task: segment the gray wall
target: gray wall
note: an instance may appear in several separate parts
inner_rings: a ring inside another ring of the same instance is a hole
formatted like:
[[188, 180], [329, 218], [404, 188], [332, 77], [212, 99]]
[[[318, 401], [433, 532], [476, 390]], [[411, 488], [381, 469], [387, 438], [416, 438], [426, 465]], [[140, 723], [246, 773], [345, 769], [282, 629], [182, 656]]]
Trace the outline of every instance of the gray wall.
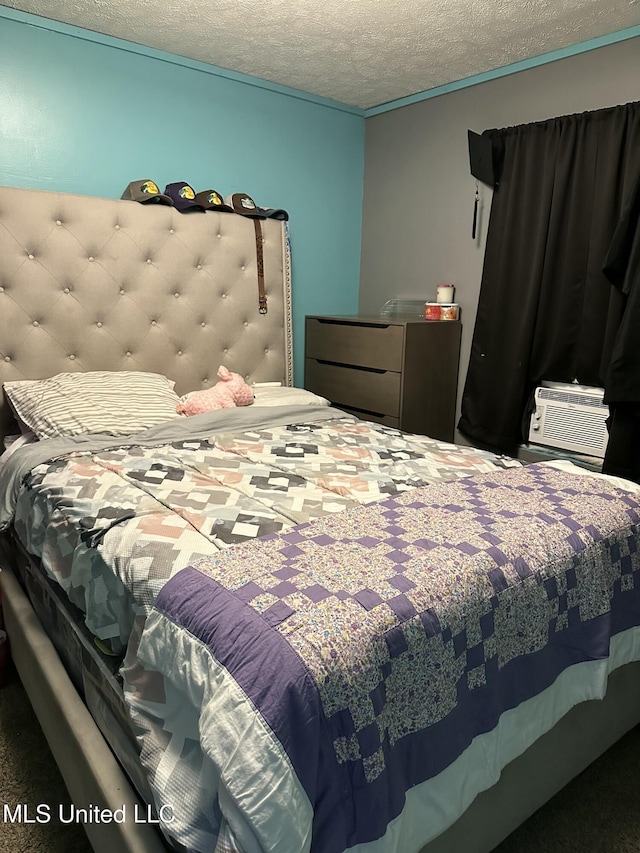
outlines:
[[456, 301], [460, 302], [463, 330], [458, 399], [458, 413], [467, 368], [481, 278], [484, 249], [492, 192], [480, 184], [480, 217], [476, 241], [471, 238], [475, 181], [469, 174], [467, 128], [480, 133], [485, 129], [510, 126], [640, 100], [640, 38], [634, 38], [381, 114], [366, 120], [363, 231], [359, 307], [360, 313], [377, 313], [386, 300], [394, 296], [434, 301], [437, 283], [448, 282], [456, 285]]

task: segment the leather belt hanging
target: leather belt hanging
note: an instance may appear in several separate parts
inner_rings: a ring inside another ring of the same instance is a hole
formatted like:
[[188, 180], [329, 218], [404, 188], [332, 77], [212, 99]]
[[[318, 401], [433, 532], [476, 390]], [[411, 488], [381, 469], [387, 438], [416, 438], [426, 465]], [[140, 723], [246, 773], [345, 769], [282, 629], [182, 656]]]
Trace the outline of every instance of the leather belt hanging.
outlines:
[[253, 218], [256, 242], [257, 269], [258, 279], [259, 311], [262, 315], [267, 313], [267, 298], [265, 289], [264, 270], [263, 241], [263, 237], [261, 223], [261, 219]]

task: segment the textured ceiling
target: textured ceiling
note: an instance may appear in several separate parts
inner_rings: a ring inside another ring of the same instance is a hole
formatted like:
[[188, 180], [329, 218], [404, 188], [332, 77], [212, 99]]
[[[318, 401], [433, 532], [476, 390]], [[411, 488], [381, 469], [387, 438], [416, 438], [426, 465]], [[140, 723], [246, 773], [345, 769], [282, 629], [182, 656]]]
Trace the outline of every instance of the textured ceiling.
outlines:
[[263, 79], [357, 107], [368, 108], [610, 34], [640, 24], [640, 0], [2, 0], [5, 6]]

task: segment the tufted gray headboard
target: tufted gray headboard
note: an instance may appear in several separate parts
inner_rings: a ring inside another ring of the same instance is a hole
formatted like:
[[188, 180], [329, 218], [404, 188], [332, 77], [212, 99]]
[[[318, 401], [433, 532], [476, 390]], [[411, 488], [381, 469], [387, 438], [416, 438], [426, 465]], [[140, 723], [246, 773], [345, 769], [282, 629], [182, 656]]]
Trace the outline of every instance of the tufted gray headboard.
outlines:
[[[236, 214], [213, 211], [181, 213], [168, 206], [23, 189], [0, 187], [0, 384], [9, 380], [46, 378], [60, 372], [99, 370], [141, 370], [159, 372], [174, 380], [178, 394], [214, 385], [220, 364], [243, 375], [247, 381], [276, 381], [292, 385], [292, 348], [289, 256], [282, 221], [262, 220], [265, 288], [267, 297], [267, 314], [259, 314], [256, 241], [253, 220]], [[4, 396], [0, 401], [0, 436], [15, 430]]]

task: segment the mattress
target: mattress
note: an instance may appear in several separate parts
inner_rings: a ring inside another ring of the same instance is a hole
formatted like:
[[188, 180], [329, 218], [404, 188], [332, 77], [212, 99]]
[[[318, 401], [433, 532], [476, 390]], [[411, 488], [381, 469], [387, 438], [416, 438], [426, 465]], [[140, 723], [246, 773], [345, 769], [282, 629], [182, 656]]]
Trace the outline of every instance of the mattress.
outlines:
[[0, 510], [0, 525], [12, 526], [30, 554], [83, 615], [90, 636], [123, 663], [118, 672], [149, 787], [166, 839], [189, 850], [414, 851], [446, 829], [480, 791], [494, 783], [502, 768], [576, 703], [605, 693], [608, 672], [639, 656], [636, 595], [638, 498], [613, 482], [543, 465], [523, 467], [513, 460], [352, 419], [328, 407], [296, 407], [267, 412], [258, 407], [194, 417], [132, 438], [40, 442], [15, 453], [0, 475], [5, 504]]

